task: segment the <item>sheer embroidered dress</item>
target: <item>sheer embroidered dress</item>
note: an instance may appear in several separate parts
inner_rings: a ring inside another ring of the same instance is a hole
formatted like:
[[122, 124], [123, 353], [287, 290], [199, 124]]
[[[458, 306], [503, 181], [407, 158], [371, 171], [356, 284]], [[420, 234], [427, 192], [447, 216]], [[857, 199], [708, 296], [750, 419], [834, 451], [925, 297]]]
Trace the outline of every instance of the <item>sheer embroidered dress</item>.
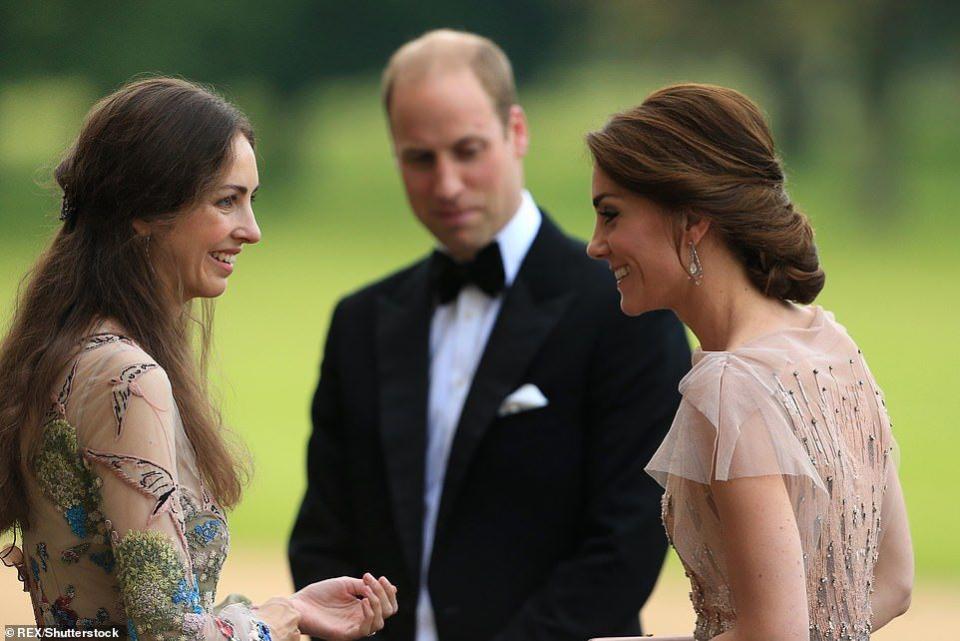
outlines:
[[88, 629], [113, 625], [126, 629], [132, 639], [235, 639], [245, 641], [270, 640], [269, 628], [255, 618], [248, 600], [233, 595], [216, 607], [214, 603], [217, 581], [228, 551], [229, 535], [223, 511], [206, 491], [197, 469], [195, 454], [185, 434], [166, 374], [149, 355], [128, 339], [115, 334], [92, 335], [65, 373], [43, 432], [39, 452], [28, 462], [27, 479], [30, 523], [23, 533], [26, 579], [38, 624], [65, 629]]
[[691, 582], [691, 599], [698, 617], [694, 637], [699, 641], [713, 638], [733, 626], [736, 618], [722, 546], [722, 530], [709, 482], [762, 475], [782, 475], [789, 494], [801, 537], [806, 576], [811, 640], [869, 640], [871, 616], [870, 595], [875, 561], [882, 536], [881, 508], [887, 475], [896, 473], [892, 459], [895, 446], [881, 393], [858, 348], [830, 313], [815, 307], [811, 326], [768, 334], [730, 352], [694, 352], [692, 371], [680, 382], [682, 401], [669, 433], [646, 469], [665, 489], [662, 506], [665, 527]]

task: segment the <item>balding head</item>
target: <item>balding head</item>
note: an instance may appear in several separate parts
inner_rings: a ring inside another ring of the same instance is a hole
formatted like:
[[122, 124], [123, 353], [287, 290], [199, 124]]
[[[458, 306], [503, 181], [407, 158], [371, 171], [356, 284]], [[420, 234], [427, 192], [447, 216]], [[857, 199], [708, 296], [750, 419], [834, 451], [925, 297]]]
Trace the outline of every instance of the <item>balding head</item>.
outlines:
[[493, 103], [496, 112], [505, 127], [508, 122], [511, 107], [517, 103], [517, 94], [511, 64], [502, 50], [489, 39], [472, 33], [443, 29], [429, 32], [405, 44], [392, 55], [382, 76], [382, 96], [385, 109], [389, 117], [393, 90], [398, 83], [415, 82], [435, 73], [454, 72], [467, 68], [474, 74]]

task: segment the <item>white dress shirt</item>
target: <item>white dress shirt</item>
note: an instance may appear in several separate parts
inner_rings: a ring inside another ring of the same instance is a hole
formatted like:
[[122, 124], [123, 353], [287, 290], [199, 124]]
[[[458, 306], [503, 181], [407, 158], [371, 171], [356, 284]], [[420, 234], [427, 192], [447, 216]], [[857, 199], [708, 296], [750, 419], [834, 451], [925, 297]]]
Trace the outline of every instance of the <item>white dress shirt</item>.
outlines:
[[[425, 472], [423, 540], [420, 587], [416, 615], [416, 641], [437, 641], [437, 633], [427, 583], [436, 523], [448, 459], [467, 393], [502, 304], [503, 294], [491, 298], [474, 285], [466, 285], [451, 303], [437, 306], [432, 318], [430, 336], [429, 386]], [[524, 189], [519, 209], [496, 236], [503, 262], [506, 289], [512, 284], [541, 225], [541, 215], [530, 193]]]

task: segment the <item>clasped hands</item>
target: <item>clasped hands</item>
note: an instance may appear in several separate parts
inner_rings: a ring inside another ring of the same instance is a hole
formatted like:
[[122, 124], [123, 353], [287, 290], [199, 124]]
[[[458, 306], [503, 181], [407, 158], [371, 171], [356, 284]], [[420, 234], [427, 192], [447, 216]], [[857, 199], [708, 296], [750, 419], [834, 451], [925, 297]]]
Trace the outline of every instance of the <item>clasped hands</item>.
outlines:
[[367, 572], [361, 579], [345, 576], [321, 581], [308, 585], [289, 597], [271, 599], [258, 606], [258, 613], [270, 623], [272, 641], [298, 641], [300, 633], [330, 641], [349, 641], [372, 635], [383, 628], [385, 620], [398, 611], [397, 588], [385, 577], [375, 578]]

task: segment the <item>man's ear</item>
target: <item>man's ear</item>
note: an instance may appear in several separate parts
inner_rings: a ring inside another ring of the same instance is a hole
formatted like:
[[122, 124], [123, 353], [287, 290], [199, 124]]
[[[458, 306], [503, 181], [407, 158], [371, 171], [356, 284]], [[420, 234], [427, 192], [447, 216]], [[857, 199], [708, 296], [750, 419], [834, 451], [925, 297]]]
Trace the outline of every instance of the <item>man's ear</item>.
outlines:
[[152, 225], [140, 219], [135, 219], [132, 221], [132, 225], [137, 235], [142, 236], [150, 236], [153, 231]]
[[529, 144], [529, 133], [525, 113], [520, 105], [514, 104], [510, 108], [507, 125], [508, 131], [512, 136], [515, 154], [519, 159], [526, 156]]

